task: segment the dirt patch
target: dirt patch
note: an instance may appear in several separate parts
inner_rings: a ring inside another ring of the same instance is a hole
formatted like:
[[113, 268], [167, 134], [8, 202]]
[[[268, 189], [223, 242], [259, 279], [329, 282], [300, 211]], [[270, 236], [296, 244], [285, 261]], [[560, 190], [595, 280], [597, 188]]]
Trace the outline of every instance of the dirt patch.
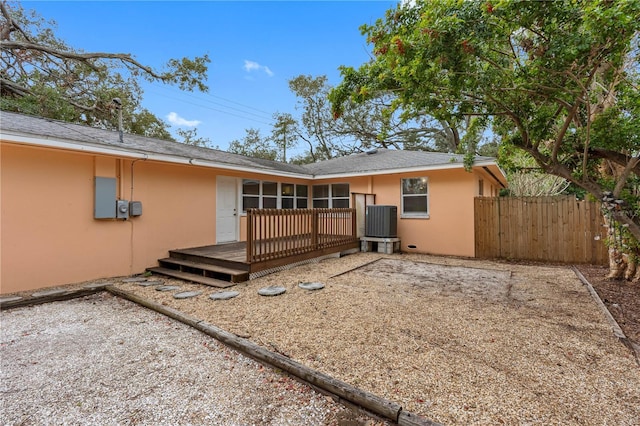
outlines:
[[444, 296], [479, 298], [483, 300], [506, 300], [509, 296], [511, 285], [510, 279], [511, 271], [506, 271], [447, 265], [439, 265], [430, 263], [391, 259], [380, 259], [350, 272], [355, 276], [362, 274], [378, 280], [382, 279], [386, 281], [420, 288], [425, 294]]
[[[361, 253], [284, 271], [234, 286], [241, 295], [226, 301], [211, 301], [208, 296], [217, 290], [198, 285], [163, 278], [164, 283], [181, 285], [181, 291], [205, 291], [198, 298], [177, 301], [171, 294], [130, 283], [117, 286], [204, 320], [360, 388], [401, 404], [405, 409], [446, 424], [635, 424], [640, 415], [640, 373], [632, 353], [614, 337], [612, 330], [585, 287], [570, 268], [521, 265], [419, 255], [382, 255], [375, 253]], [[286, 287], [286, 294], [268, 298], [257, 295], [257, 289], [273, 285]], [[311, 292], [298, 287], [299, 282], [323, 282], [325, 289]]]
[[579, 265], [578, 269], [592, 285], [605, 305], [627, 337], [640, 346], [640, 285], [622, 280], [611, 280], [606, 278], [608, 274], [608, 269], [604, 267], [588, 265]]

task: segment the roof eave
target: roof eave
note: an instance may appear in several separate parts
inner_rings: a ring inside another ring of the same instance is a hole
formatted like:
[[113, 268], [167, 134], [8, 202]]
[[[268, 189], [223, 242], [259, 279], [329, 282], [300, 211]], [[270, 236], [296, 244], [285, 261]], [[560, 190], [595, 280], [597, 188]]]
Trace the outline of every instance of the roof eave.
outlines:
[[[400, 174], [417, 172], [439, 170], [455, 169], [464, 168], [464, 164], [459, 162], [453, 163], [445, 163], [426, 166], [403, 167], [399, 168], [375, 170], [376, 171], [361, 171], [344, 173], [324, 174], [313, 174], [314, 179], [325, 179], [344, 178], [377, 175], [396, 174]], [[495, 161], [487, 160], [476, 162], [473, 163], [472, 167], [478, 167], [495, 166], [499, 169]]]
[[250, 167], [245, 167], [198, 158], [190, 158], [166, 154], [155, 153], [132, 149], [120, 148], [112, 146], [107, 147], [95, 145], [86, 142], [78, 143], [77, 141], [56, 139], [44, 137], [34, 137], [33, 135], [0, 131], [0, 139], [4, 142], [25, 145], [38, 146], [50, 148], [83, 152], [93, 154], [111, 155], [136, 159], [141, 159], [178, 164], [191, 165], [240, 172], [304, 179], [311, 179], [312, 175], [267, 169], [261, 169], [256, 166]]

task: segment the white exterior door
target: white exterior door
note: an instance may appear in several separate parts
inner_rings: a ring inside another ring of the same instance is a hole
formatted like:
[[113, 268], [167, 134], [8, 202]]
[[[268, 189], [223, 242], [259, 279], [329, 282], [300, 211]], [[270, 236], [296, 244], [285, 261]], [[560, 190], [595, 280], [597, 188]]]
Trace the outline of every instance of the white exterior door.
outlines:
[[237, 183], [236, 178], [221, 176], [217, 176], [216, 201], [216, 243], [233, 242], [238, 240], [238, 232], [237, 191]]

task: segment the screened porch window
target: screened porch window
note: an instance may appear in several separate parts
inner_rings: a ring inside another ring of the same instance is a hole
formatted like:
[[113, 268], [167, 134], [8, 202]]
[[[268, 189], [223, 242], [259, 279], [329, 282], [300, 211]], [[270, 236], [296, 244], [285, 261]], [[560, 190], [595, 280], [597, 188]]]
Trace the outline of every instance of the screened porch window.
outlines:
[[284, 209], [303, 208], [307, 208], [308, 186], [297, 184], [255, 180], [251, 179], [244, 179], [242, 187], [242, 198], [243, 212], [251, 208], [280, 208]]
[[349, 184], [345, 183], [337, 184], [314, 185], [312, 189], [313, 203], [313, 208], [348, 208], [350, 199]]
[[303, 185], [287, 183], [281, 183], [281, 209], [292, 209], [296, 208], [301, 209], [307, 208], [308, 203], [307, 199], [308, 193], [308, 189], [307, 185]]
[[260, 181], [255, 180], [243, 179], [243, 196], [243, 211], [252, 208], [260, 208]]

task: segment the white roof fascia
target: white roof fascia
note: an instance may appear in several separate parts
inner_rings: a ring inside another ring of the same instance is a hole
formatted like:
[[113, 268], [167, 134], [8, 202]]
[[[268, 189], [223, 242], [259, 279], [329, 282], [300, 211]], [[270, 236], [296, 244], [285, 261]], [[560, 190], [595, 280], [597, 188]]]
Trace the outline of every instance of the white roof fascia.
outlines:
[[16, 134], [8, 134], [0, 131], [0, 138], [3, 142], [20, 144], [25, 145], [35, 145], [50, 148], [77, 151], [88, 153], [110, 155], [131, 158], [149, 160], [179, 164], [187, 164], [233, 171], [246, 172], [250, 173], [304, 179], [308, 180], [313, 179], [311, 175], [266, 170], [230, 165], [197, 158], [189, 158], [164, 154], [149, 153], [128, 149], [121, 149], [109, 147], [104, 147], [83, 143], [82, 144], [72, 141], [64, 141], [56, 139], [41, 138], [30, 136], [23, 136]]
[[[187, 164], [232, 171], [311, 180], [344, 178], [377, 175], [396, 174], [448, 169], [463, 168], [464, 164], [460, 162], [446, 163], [428, 166], [417, 166], [405, 168], [398, 168], [369, 171], [329, 174], [323, 175], [302, 174], [271, 170], [267, 170], [231, 165], [198, 158], [189, 158], [165, 154], [150, 153], [123, 148], [99, 146], [84, 142], [80, 143], [76, 141], [36, 137], [28, 134], [3, 132], [0, 128], [0, 141], [26, 145], [32, 145], [96, 154], [110, 155], [138, 159], [142, 159], [179, 164]], [[496, 165], [495, 161], [486, 160], [474, 163], [472, 167], [492, 166]]]
[[[411, 173], [424, 171], [443, 170], [448, 169], [465, 168], [463, 163], [456, 162], [454, 163], [449, 163], [426, 166], [417, 166], [405, 168], [384, 169], [380, 170], [344, 173], [329, 174], [323, 175], [313, 175], [313, 179], [323, 179], [344, 178], [376, 175], [399, 174]], [[496, 162], [488, 160], [475, 163], [471, 167], [496, 166]]]

